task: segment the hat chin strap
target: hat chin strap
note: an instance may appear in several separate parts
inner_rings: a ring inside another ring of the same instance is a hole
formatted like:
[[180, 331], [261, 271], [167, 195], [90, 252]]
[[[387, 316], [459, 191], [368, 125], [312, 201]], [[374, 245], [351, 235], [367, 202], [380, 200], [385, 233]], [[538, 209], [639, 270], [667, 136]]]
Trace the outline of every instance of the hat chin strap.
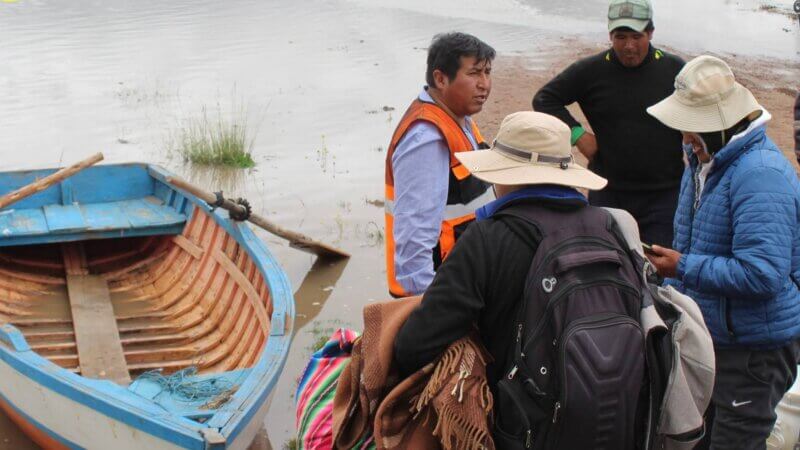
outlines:
[[545, 155], [540, 154], [536, 152], [530, 152], [522, 150], [504, 144], [496, 140], [493, 143], [492, 148], [502, 154], [516, 160], [521, 160], [527, 162], [539, 163], [558, 164], [561, 169], [566, 170], [569, 164], [573, 162], [573, 156], [564, 157]]

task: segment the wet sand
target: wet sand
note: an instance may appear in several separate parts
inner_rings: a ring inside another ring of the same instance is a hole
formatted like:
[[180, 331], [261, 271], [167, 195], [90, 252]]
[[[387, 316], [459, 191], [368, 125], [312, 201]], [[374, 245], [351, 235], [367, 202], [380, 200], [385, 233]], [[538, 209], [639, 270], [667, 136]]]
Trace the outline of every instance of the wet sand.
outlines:
[[[494, 65], [493, 88], [489, 101], [477, 118], [484, 136], [494, 136], [503, 118], [512, 112], [531, 109], [531, 103], [534, 93], [554, 76], [582, 55], [588, 56], [606, 49], [605, 43], [595, 44], [573, 38], [544, 64], [532, 64], [527, 58], [500, 55]], [[793, 123], [793, 106], [800, 84], [800, 62], [720, 54], [715, 54], [729, 63], [738, 81], [750, 89], [759, 101], [773, 116], [767, 127], [768, 135], [797, 168], [797, 162], [794, 156]], [[687, 60], [699, 55], [666, 47], [663, 49], [677, 54]], [[569, 108], [583, 124], [587, 124], [579, 109], [574, 105]], [[574, 149], [575, 155], [580, 154]]]
[[[422, 86], [426, 46], [435, 32], [457, 29], [477, 34], [501, 52], [494, 66], [494, 90], [484, 111], [476, 117], [487, 138], [493, 136], [505, 114], [530, 108], [530, 100], [537, 88], [577, 57], [605, 48], [603, 0], [551, 2], [534, 0], [462, 1], [456, 9], [449, 2], [369, 0], [293, 2], [237, 0], [223, 9], [217, 1], [177, 0], [166, 3], [152, 0], [122, 5], [91, 2], [56, 8], [22, 0], [8, 10], [0, 9], [0, 59], [12, 63], [0, 76], [0, 169], [51, 167], [103, 149], [109, 162], [144, 161], [158, 164], [203, 185], [248, 198], [255, 210], [285, 227], [344, 248], [354, 254], [350, 261], [329, 265], [288, 247], [284, 241], [256, 229], [284, 268], [295, 290], [297, 309], [295, 338], [262, 431], [252, 449], [281, 448], [294, 434], [294, 389], [315, 341], [341, 326], [361, 329], [361, 307], [370, 302], [387, 298], [383, 246], [383, 166], [387, 142], [404, 108]], [[797, 23], [759, 10], [755, 0], [740, 3], [675, 0], [682, 7], [658, 17], [656, 43], [666, 42], [692, 53], [704, 48], [724, 52], [736, 47], [747, 56], [725, 57], [774, 116], [769, 133], [788, 155], [791, 143], [791, 102], [800, 69], [795, 61], [800, 42]], [[250, 124], [257, 132], [252, 150], [258, 165], [251, 171], [208, 171], [185, 165], [165, 144], [186, 120], [205, 106], [228, 114], [231, 99], [245, 104]], [[697, 40], [686, 36], [677, 23], [685, 8], [722, 11], [714, 27], [746, 24], [724, 35], [717, 29], [699, 30]], [[0, 415], [0, 450], [36, 448]], [[577, 19], [570, 13], [579, 7], [586, 14]]]

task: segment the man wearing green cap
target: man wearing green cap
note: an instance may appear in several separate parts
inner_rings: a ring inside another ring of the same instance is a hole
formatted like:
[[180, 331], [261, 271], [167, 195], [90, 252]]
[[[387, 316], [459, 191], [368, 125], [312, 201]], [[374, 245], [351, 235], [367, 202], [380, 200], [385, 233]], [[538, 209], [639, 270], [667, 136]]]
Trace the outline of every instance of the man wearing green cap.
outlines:
[[[683, 168], [681, 134], [665, 126], [646, 113], [646, 107], [672, 94], [674, 78], [684, 65], [684, 60], [655, 48], [650, 44], [654, 30], [652, 10], [649, 0], [611, 0], [608, 12], [611, 49], [575, 62], [540, 89], [533, 98], [533, 109], [558, 117], [572, 128], [572, 143], [588, 158], [590, 169], [609, 180], [607, 189], [590, 193], [589, 200], [592, 205], [619, 208], [629, 211], [638, 222], [643, 242], [670, 246], [673, 238], [673, 220]], [[579, 104], [593, 131], [589, 132], [567, 111], [566, 106], [575, 102]]]

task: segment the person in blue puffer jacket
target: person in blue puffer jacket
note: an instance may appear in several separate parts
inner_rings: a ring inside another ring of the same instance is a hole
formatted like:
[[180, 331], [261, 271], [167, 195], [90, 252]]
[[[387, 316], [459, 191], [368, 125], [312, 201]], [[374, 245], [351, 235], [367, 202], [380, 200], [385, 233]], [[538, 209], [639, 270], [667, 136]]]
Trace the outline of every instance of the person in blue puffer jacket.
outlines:
[[710, 56], [701, 56], [688, 63], [675, 79], [675, 93], [648, 109], [649, 113], [668, 126], [681, 131], [689, 163], [684, 173], [675, 220], [674, 250], [654, 245], [649, 258], [666, 282], [694, 299], [699, 305], [715, 345], [717, 371], [711, 405], [706, 415], [707, 435], [699, 448], [763, 449], [776, 418], [775, 407], [796, 377], [800, 343], [800, 183], [788, 160], [766, 135], [766, 125], [771, 117], [747, 89], [735, 81], [733, 73], [724, 61]]

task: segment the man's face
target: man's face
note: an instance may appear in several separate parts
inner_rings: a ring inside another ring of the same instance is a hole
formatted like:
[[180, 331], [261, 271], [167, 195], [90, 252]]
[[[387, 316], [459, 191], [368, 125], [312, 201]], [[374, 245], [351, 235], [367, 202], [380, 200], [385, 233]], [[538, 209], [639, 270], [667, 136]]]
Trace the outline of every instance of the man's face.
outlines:
[[491, 60], [477, 61], [475, 57], [462, 57], [460, 67], [455, 77], [451, 80], [442, 71], [434, 70], [434, 77], [437, 87], [442, 95], [442, 100], [445, 104], [456, 116], [461, 117], [475, 114], [481, 111], [484, 104], [487, 100], [491, 90]]
[[637, 67], [643, 62], [649, 50], [650, 42], [652, 38], [653, 31], [638, 32], [627, 29], [618, 29], [611, 32], [610, 35], [612, 46], [618, 60], [626, 67]]

